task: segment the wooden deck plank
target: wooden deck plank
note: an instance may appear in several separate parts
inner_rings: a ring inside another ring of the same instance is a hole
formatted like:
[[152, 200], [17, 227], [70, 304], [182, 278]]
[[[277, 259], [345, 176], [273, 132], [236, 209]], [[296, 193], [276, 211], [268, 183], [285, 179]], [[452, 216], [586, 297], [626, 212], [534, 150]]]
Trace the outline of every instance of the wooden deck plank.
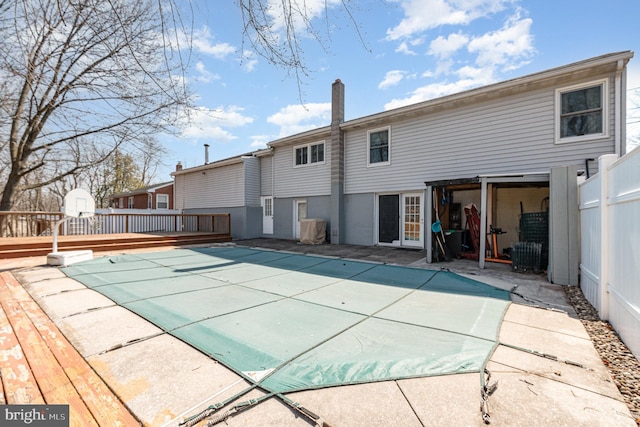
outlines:
[[101, 425], [110, 426], [131, 426], [140, 424], [131, 414], [97, 374], [68, 341], [55, 325], [21, 285], [10, 275], [6, 273], [0, 273], [2, 280], [11, 290], [14, 297], [19, 301], [26, 312], [72, 383], [82, 397], [85, 404]]
[[26, 360], [34, 376], [45, 402], [49, 404], [69, 404], [70, 418], [70, 425], [85, 426], [97, 426], [98, 424], [78, 393], [71, 383], [63, 370], [18, 301], [14, 298], [10, 289], [6, 283], [6, 277], [8, 273], [4, 273], [0, 283], [0, 299], [6, 315], [22, 348]]
[[5, 313], [3, 301], [0, 298], [0, 373], [3, 391], [3, 399], [5, 404], [44, 404], [45, 402], [41, 394], [34, 376], [26, 360], [21, 346]]

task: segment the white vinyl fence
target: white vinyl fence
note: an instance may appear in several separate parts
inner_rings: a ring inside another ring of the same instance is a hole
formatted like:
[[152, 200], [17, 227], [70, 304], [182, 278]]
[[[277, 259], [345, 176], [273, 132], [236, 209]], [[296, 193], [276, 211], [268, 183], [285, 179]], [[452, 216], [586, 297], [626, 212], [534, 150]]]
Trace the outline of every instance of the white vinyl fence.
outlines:
[[640, 359], [640, 149], [636, 149], [616, 161], [616, 155], [604, 155], [599, 160], [599, 173], [580, 184], [581, 287], [585, 296], [598, 311], [601, 318], [610, 322], [623, 341], [636, 357]]

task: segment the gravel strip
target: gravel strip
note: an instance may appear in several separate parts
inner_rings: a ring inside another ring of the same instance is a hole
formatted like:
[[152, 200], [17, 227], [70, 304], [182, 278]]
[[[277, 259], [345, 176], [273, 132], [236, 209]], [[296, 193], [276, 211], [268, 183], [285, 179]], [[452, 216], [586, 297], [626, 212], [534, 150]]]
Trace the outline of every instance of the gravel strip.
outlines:
[[565, 289], [569, 300], [588, 333], [603, 362], [608, 368], [630, 411], [638, 426], [640, 426], [640, 363], [621, 340], [617, 333], [609, 323], [600, 319], [596, 310], [586, 299], [578, 286], [566, 286]]

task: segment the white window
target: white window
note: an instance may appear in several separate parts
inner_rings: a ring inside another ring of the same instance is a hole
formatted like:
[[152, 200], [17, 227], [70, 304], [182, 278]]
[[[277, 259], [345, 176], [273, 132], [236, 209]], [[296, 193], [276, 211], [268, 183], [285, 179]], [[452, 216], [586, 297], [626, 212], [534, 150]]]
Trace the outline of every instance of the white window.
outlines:
[[134, 204], [134, 197], [130, 196], [132, 197], [128, 197], [128, 207], [129, 209], [133, 209], [135, 205]]
[[166, 194], [157, 194], [156, 197], [156, 209], [168, 209], [169, 207], [169, 196]]
[[151, 194], [148, 194], [148, 209], [152, 209], [153, 208], [152, 201], [153, 199]]
[[319, 143], [315, 143], [304, 145], [294, 147], [294, 167], [303, 166], [313, 164], [319, 164], [324, 163], [324, 142]]
[[118, 201], [118, 207], [120, 208], [124, 208], [124, 198], [119, 198]]
[[273, 215], [273, 208], [272, 203], [273, 205], [273, 199], [269, 197], [265, 197], [264, 200], [264, 216], [267, 217], [272, 217]]
[[561, 143], [594, 139], [608, 136], [607, 125], [607, 109], [608, 89], [607, 80], [598, 81], [556, 90], [556, 142]]
[[376, 129], [368, 131], [367, 136], [367, 165], [369, 166], [390, 164], [391, 141], [390, 134], [390, 127], [385, 127], [387, 128]]

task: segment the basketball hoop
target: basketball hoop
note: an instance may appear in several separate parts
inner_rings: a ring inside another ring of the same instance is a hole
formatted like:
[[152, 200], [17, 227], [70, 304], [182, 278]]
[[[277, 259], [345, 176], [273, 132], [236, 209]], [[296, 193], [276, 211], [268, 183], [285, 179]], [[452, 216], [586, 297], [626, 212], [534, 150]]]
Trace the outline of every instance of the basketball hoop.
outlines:
[[91, 250], [72, 251], [64, 253], [58, 253], [58, 232], [60, 225], [69, 220], [75, 218], [87, 219], [90, 224], [94, 225], [95, 206], [95, 202], [90, 193], [82, 189], [76, 189], [69, 192], [65, 197], [62, 211], [65, 216], [55, 224], [53, 230], [53, 252], [47, 255], [47, 263], [50, 265], [56, 265], [65, 266], [77, 262], [92, 259], [93, 255]]

